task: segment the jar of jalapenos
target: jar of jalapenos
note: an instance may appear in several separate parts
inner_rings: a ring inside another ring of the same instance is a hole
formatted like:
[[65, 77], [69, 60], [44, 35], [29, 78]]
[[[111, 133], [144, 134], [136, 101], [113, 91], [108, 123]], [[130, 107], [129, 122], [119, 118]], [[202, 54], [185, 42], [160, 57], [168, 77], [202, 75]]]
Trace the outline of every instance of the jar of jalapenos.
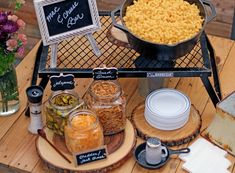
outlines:
[[73, 110], [83, 108], [84, 104], [83, 100], [78, 97], [77, 93], [73, 90], [67, 90], [63, 91], [56, 91], [52, 93], [48, 100], [45, 104], [44, 109], [45, 107], [46, 122], [46, 126], [50, 129], [54, 131], [54, 133], [58, 134], [59, 135], [64, 136], [64, 128], [66, 125], [68, 120], [68, 116]]

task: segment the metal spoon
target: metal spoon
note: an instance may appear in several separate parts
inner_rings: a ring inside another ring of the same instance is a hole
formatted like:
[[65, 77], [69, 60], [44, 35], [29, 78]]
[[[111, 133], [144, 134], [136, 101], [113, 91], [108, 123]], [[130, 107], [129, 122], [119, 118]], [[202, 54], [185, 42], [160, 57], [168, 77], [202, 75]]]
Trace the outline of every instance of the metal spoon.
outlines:
[[40, 136], [44, 139], [58, 152], [67, 162], [71, 163], [71, 161], [59, 150], [47, 139], [46, 134], [43, 129], [38, 129], [37, 131], [39, 135]]

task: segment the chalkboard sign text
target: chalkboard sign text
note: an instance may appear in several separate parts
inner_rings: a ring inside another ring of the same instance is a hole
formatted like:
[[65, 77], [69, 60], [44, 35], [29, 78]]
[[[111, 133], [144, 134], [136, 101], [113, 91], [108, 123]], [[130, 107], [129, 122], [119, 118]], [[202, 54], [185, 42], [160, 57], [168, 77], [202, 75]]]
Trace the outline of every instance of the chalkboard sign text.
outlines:
[[71, 74], [69, 74], [67, 75], [52, 76], [50, 77], [51, 85], [51, 90], [54, 91], [63, 90], [70, 89], [74, 89], [74, 76]]
[[96, 80], [116, 80], [118, 77], [118, 72], [117, 68], [113, 67], [109, 68], [103, 67], [105, 68], [94, 68], [93, 71], [93, 79]]
[[107, 157], [106, 146], [103, 147], [98, 149], [97, 149], [89, 151], [83, 153], [79, 153], [75, 155], [75, 160], [77, 165], [81, 165], [87, 163], [93, 162], [99, 160], [106, 159]]

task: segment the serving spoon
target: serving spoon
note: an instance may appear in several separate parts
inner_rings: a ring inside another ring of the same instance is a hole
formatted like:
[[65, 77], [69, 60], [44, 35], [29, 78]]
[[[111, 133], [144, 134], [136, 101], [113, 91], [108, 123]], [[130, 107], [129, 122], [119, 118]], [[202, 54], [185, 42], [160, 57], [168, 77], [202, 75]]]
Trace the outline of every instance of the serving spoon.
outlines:
[[71, 161], [59, 150], [48, 140], [46, 134], [43, 129], [38, 129], [37, 131], [40, 137], [41, 137], [47, 141], [51, 146], [52, 147], [56, 150], [58, 154], [62, 156], [68, 163], [71, 163]]

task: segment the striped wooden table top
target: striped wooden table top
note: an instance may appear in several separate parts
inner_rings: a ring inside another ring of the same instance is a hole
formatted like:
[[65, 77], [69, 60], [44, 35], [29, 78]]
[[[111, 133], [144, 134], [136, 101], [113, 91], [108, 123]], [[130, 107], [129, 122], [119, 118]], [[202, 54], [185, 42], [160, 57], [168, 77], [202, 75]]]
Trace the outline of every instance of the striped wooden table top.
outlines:
[[[0, 117], [0, 172], [24, 172], [47, 173], [51, 171], [46, 168], [37, 154], [35, 144], [36, 135], [30, 134], [27, 129], [29, 124], [30, 119], [24, 115], [25, 109], [27, 102], [25, 91], [30, 84], [36, 52], [39, 45], [39, 42], [17, 67], [17, 71], [21, 106], [19, 111], [14, 115], [7, 117]], [[210, 123], [215, 113], [215, 109], [200, 79], [201, 78], [171, 78], [169, 82], [168, 87], [177, 89], [184, 92], [190, 97], [191, 101], [199, 112], [202, 118], [202, 126], [201, 130], [205, 129]], [[234, 59], [235, 51], [235, 42], [231, 40], [212, 36], [209, 37], [215, 50], [221, 85], [222, 95], [223, 97], [235, 90], [235, 80], [234, 76], [235, 58]], [[111, 172], [120, 173], [147, 173], [151, 172], [158, 173], [158, 172], [165, 173], [180, 173], [187, 172], [182, 169], [183, 162], [176, 157], [172, 157], [166, 165], [160, 169], [151, 171], [140, 167], [135, 161], [132, 156], [126, 163], [119, 168]], [[146, 98], [140, 96], [138, 87], [139, 79], [133, 78], [129, 79], [119, 79], [127, 97], [127, 116], [130, 116], [132, 109]], [[76, 90], [81, 98], [83, 96], [92, 80], [90, 79], [76, 79], [77, 81]], [[235, 166], [235, 158], [230, 155], [228, 157], [232, 164], [229, 171], [235, 173], [234, 164]], [[44, 101], [47, 99], [50, 93], [50, 89], [47, 85], [44, 96]], [[138, 139], [137, 144], [141, 143], [142, 139]], [[185, 147], [190, 144], [185, 144], [179, 147]]]

